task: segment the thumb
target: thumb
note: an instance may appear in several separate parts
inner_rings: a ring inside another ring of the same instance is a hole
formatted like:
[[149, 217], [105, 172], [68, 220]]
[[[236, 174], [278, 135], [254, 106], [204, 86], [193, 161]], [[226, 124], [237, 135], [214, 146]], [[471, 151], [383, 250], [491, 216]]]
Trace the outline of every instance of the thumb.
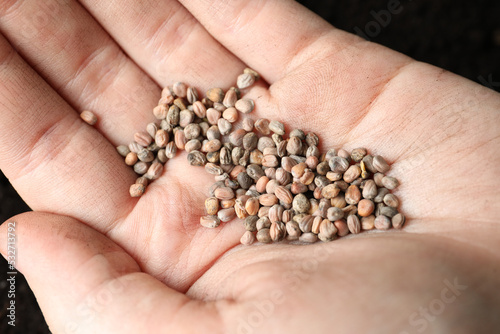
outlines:
[[107, 333], [206, 332], [215, 333], [224, 330], [218, 312], [221, 308], [223, 302], [206, 303], [193, 300], [170, 288], [151, 276], [142, 272], [134, 259], [116, 244], [105, 236], [72, 218], [50, 214], [31, 212], [17, 216], [0, 226], [0, 252], [7, 258], [7, 238], [15, 234], [15, 245], [10, 238], [10, 256], [14, 245], [16, 253], [15, 265], [25, 276], [35, 294], [52, 333]]

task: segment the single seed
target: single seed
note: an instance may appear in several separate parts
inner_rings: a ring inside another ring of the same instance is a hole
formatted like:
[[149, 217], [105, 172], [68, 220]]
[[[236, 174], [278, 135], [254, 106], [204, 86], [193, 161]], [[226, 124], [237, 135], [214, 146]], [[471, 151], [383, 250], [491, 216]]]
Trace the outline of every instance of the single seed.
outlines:
[[189, 164], [193, 166], [204, 166], [206, 163], [207, 162], [205, 154], [201, 153], [203, 152], [197, 151], [196, 150], [191, 152], [190, 152], [187, 157]]
[[329, 184], [323, 188], [321, 192], [321, 196], [324, 198], [329, 199], [331, 199], [335, 197], [339, 194], [341, 189], [336, 185], [338, 184]]
[[345, 220], [341, 219], [334, 222], [334, 224], [338, 231], [338, 236], [342, 237], [347, 235], [348, 233], [349, 235], [349, 229]]
[[146, 149], [141, 149], [137, 154], [137, 156], [140, 161], [147, 162], [152, 162], [154, 159], [155, 158], [153, 152], [150, 151]]
[[400, 229], [404, 226], [405, 222], [405, 217], [403, 214], [399, 213], [392, 217], [392, 223], [393, 227], [397, 229]]
[[307, 243], [313, 243], [317, 242], [318, 238], [319, 237], [315, 234], [311, 232], [307, 232], [309, 233], [304, 233], [300, 235], [299, 240], [299, 241]]
[[392, 190], [398, 187], [399, 185], [399, 183], [397, 179], [393, 177], [387, 176], [386, 176], [382, 179], [382, 183], [384, 187], [390, 190]]
[[335, 239], [338, 231], [334, 224], [330, 221], [328, 219], [324, 219], [321, 223], [319, 229], [318, 237], [321, 241], [325, 242], [330, 241]]
[[221, 116], [221, 112], [213, 108], [208, 108], [206, 112], [206, 117], [208, 121], [209, 124], [216, 125], [218, 124], [218, 120], [219, 120]]
[[241, 125], [244, 130], [249, 132], [252, 131], [253, 131], [254, 125], [254, 123], [252, 119], [248, 117], [245, 117], [243, 120]]
[[255, 234], [250, 231], [246, 231], [243, 235], [240, 240], [240, 243], [244, 245], [250, 245], [254, 243], [256, 239]]
[[389, 190], [385, 188], [379, 188], [377, 192], [377, 194], [373, 200], [376, 203], [381, 203], [383, 202], [383, 198], [389, 193]]
[[158, 105], [153, 109], [153, 113], [156, 118], [160, 120], [162, 120], [166, 119], [168, 112], [169, 109], [168, 109], [166, 105]]
[[228, 121], [228, 122], [233, 123], [237, 121], [239, 117], [239, 114], [237, 110], [233, 107], [229, 107], [222, 113], [222, 117]]
[[391, 207], [397, 208], [399, 205], [399, 201], [397, 197], [393, 194], [389, 193], [384, 196], [383, 201], [385, 204]]
[[257, 231], [256, 224], [259, 219], [259, 217], [255, 215], [250, 215], [246, 217], [243, 224], [246, 230], [249, 231], [253, 232]]
[[223, 101], [224, 97], [224, 93], [222, 89], [220, 88], [210, 88], [206, 93], [206, 97], [213, 102], [217, 102], [220, 103]]
[[356, 204], [360, 201], [361, 197], [361, 193], [359, 189], [356, 185], [352, 185], [348, 187], [346, 192], [345, 193], [345, 199], [348, 204]]
[[94, 125], [97, 123], [97, 117], [93, 112], [86, 110], [85, 110], [80, 113], [80, 118], [88, 124], [93, 126]]
[[137, 174], [142, 175], [146, 173], [149, 168], [150, 164], [142, 161], [138, 161], [135, 165], [134, 163], [134, 170]]
[[268, 243], [272, 242], [272, 240], [270, 234], [270, 229], [268, 228], [264, 228], [260, 230], [259, 230], [256, 235], [257, 240], [262, 243]]
[[350, 183], [357, 179], [361, 174], [361, 168], [358, 166], [360, 165], [351, 165], [346, 171], [343, 176], [344, 181], [348, 183]]
[[284, 127], [283, 123], [273, 120], [269, 122], [269, 129], [275, 134], [280, 135], [284, 135], [285, 133]]
[[193, 111], [197, 117], [198, 117], [201, 119], [205, 118], [207, 109], [204, 104], [200, 101], [195, 101], [197, 102], [193, 103]]
[[221, 209], [217, 212], [217, 216], [220, 220], [222, 222], [228, 222], [234, 219], [236, 216], [235, 208], [233, 207], [229, 207], [227, 208]]
[[375, 173], [373, 176], [373, 180], [378, 187], [384, 187], [382, 181], [382, 179], [386, 176], [382, 173]]
[[264, 118], [260, 118], [255, 122], [254, 126], [257, 131], [266, 136], [270, 134], [271, 132], [269, 128], [269, 124], [270, 124], [269, 120]]
[[186, 84], [182, 82], [177, 82], [173, 84], [172, 89], [174, 94], [179, 97], [186, 97], [188, 88]]
[[306, 196], [303, 194], [297, 194], [294, 198], [292, 202], [292, 206], [296, 213], [304, 213], [309, 211], [310, 207], [310, 203]]
[[230, 108], [235, 106], [235, 104], [238, 99], [238, 97], [236, 91], [233, 89], [229, 89], [225, 94], [222, 104], [227, 108]]
[[357, 148], [351, 151], [351, 158], [354, 162], [358, 162], [362, 161], [362, 160], [367, 153], [367, 150], [364, 148]]
[[263, 194], [259, 197], [259, 201], [261, 205], [270, 207], [273, 205], [278, 203], [278, 198], [273, 194]]
[[136, 184], [138, 183], [131, 185], [129, 191], [131, 197], [139, 197], [143, 195], [145, 191], [146, 187], [144, 184]]
[[342, 209], [337, 207], [331, 207], [327, 209], [327, 211], [326, 218], [331, 221], [335, 221], [343, 218], [344, 217], [344, 213]]
[[349, 215], [347, 218], [347, 225], [350, 232], [354, 234], [357, 234], [361, 232], [361, 224], [359, 218], [355, 215]]
[[270, 229], [270, 236], [273, 241], [276, 242], [283, 240], [286, 235], [286, 229], [285, 224], [279, 221], [272, 223]]
[[290, 221], [286, 223], [287, 240], [293, 241], [294, 240], [298, 240], [300, 236], [302, 233], [297, 223], [292, 221]]
[[204, 216], [200, 217], [200, 224], [205, 227], [210, 228], [215, 228], [219, 226], [221, 222], [219, 218], [216, 216], [210, 215], [206, 215], [208, 216]]
[[369, 199], [373, 199], [377, 196], [378, 190], [377, 191], [377, 186], [373, 180], [366, 180], [363, 187], [362, 194], [363, 198]]
[[205, 207], [207, 215], [216, 215], [219, 209], [219, 200], [215, 197], [210, 197], [205, 200]]
[[252, 197], [248, 199], [245, 204], [245, 209], [248, 214], [252, 216], [257, 215], [259, 209], [260, 207], [258, 198]]
[[389, 165], [383, 157], [379, 155], [376, 155], [373, 159], [373, 166], [377, 171], [385, 174], [386, 173], [390, 170], [390, 166]]
[[240, 112], [244, 114], [245, 114], [249, 113], [253, 111], [255, 107], [255, 104], [253, 100], [245, 98], [242, 98], [235, 103], [235, 108]]
[[150, 180], [155, 180], [159, 178], [162, 175], [164, 167], [162, 163], [156, 161], [152, 163], [147, 172], [145, 175], [146, 178]]
[[365, 167], [368, 172], [373, 173], [373, 174], [377, 172], [377, 171], [373, 164], [373, 156], [370, 155], [366, 155], [362, 160]]
[[364, 217], [368, 216], [372, 214], [375, 208], [375, 206], [373, 202], [371, 200], [367, 199], [363, 199], [359, 201], [358, 206], [358, 214], [363, 217]]
[[389, 217], [382, 215], [380, 215], [375, 218], [374, 223], [375, 228], [381, 230], [386, 230], [390, 228], [391, 226], [391, 221]]
[[251, 73], [242, 73], [244, 74], [240, 74], [237, 78], [237, 86], [239, 89], [243, 89], [247, 88], [251, 86], [255, 83], [256, 79], [256, 77]]
[[199, 100], [199, 95], [197, 89], [193, 87], [189, 87], [188, 89], [187, 87], [186, 97], [189, 103], [192, 104]]
[[262, 216], [264, 217], [260, 217], [256, 224], [257, 231], [258, 230], [260, 230], [264, 228], [270, 228], [271, 224], [271, 222], [267, 216]]
[[369, 216], [361, 218], [361, 224], [362, 230], [371, 230], [375, 228], [374, 224], [375, 218], [375, 216], [373, 215], [369, 215]]
[[129, 166], [132, 166], [137, 163], [138, 159], [137, 154], [134, 152], [130, 152], [126, 155], [125, 160], [125, 164]]

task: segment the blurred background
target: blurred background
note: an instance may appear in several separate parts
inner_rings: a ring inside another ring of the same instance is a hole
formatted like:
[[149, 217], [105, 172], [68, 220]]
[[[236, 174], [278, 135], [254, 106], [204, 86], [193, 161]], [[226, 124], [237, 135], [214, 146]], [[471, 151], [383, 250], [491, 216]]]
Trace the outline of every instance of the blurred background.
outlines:
[[[304, 5], [323, 17], [338, 28], [351, 32], [417, 59], [448, 70], [500, 92], [500, 0], [477, 0], [473, 1], [449, 0], [401, 0], [400, 11], [388, 17], [383, 14], [395, 0], [298, 0]], [[9, 299], [7, 297], [7, 262], [1, 257], [0, 262], [0, 333], [50, 333], [33, 294], [23, 276], [18, 274], [16, 281], [16, 328], [8, 326], [6, 316]], [[19, 213], [30, 210], [12, 187], [4, 175], [0, 171], [0, 223]]]

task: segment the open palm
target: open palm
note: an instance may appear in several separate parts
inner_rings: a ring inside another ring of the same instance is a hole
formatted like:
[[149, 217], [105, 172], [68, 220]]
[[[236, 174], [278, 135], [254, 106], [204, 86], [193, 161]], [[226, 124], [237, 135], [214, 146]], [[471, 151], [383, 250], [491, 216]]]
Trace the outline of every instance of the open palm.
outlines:
[[[17, 264], [32, 286], [53, 333], [121, 332], [266, 333], [332, 332], [345, 333], [410, 333], [435, 328], [440, 332], [468, 333], [500, 327], [491, 310], [500, 307], [499, 278], [492, 276], [499, 263], [499, 173], [500, 95], [471, 82], [336, 29], [292, 1], [93, 1], [55, 1], [41, 2], [4, 1], [0, 6], [0, 135], [0, 167], [34, 212], [15, 217], [19, 251]], [[133, 133], [153, 121], [152, 110], [160, 95], [161, 87], [181, 80], [203, 91], [213, 86], [228, 88], [246, 65], [258, 70], [264, 79], [247, 94], [257, 102], [253, 116], [279, 120], [288, 126], [318, 133], [324, 149], [365, 147], [394, 163], [390, 173], [402, 182], [396, 194], [404, 201], [401, 209], [410, 220], [404, 231], [365, 233], [331, 242], [304, 246], [285, 244], [237, 246], [244, 227], [234, 221], [211, 231], [198, 225], [211, 177], [201, 168], [188, 166], [184, 152], [168, 162], [161, 178], [153, 183], [139, 200], [128, 197], [128, 187], [136, 177], [114, 150], [117, 145], [131, 142]], [[100, 120], [94, 129], [83, 123], [77, 113], [85, 108], [95, 111]], [[445, 287], [455, 299], [438, 312], [431, 304], [442, 297]], [[418, 308], [430, 308], [425, 315]]]

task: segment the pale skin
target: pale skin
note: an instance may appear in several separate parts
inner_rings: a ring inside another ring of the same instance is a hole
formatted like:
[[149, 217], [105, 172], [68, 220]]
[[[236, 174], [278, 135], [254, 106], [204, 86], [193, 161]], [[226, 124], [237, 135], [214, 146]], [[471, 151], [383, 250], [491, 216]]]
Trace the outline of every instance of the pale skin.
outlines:
[[[499, 258], [500, 118], [500, 95], [474, 83], [334, 28], [292, 1], [122, 1], [71, 1], [27, 2], [10, 0], [0, 5], [0, 167], [34, 212], [16, 216], [17, 254], [16, 267], [27, 277], [53, 333], [340, 333], [492, 333], [500, 328]], [[330, 242], [304, 246], [285, 244], [238, 246], [244, 228], [236, 221], [209, 231], [198, 224], [207, 190], [213, 179], [203, 169], [188, 166], [184, 152], [167, 163], [164, 173], [140, 199], [129, 198], [128, 189], [137, 177], [116, 152], [115, 146], [130, 142], [134, 133], [155, 119], [151, 111], [158, 101], [162, 87], [181, 80], [203, 91], [214, 86], [228, 88], [246, 65], [261, 73], [263, 80], [246, 94], [257, 101], [253, 116], [281, 120], [290, 130], [296, 127], [319, 134], [323, 149], [365, 147], [392, 163], [390, 174], [402, 182], [396, 191], [409, 222], [402, 231], [368, 232]], [[94, 129], [79, 119], [80, 110], [92, 109], [100, 118]], [[7, 257], [7, 226], [0, 226], [0, 251]]]

